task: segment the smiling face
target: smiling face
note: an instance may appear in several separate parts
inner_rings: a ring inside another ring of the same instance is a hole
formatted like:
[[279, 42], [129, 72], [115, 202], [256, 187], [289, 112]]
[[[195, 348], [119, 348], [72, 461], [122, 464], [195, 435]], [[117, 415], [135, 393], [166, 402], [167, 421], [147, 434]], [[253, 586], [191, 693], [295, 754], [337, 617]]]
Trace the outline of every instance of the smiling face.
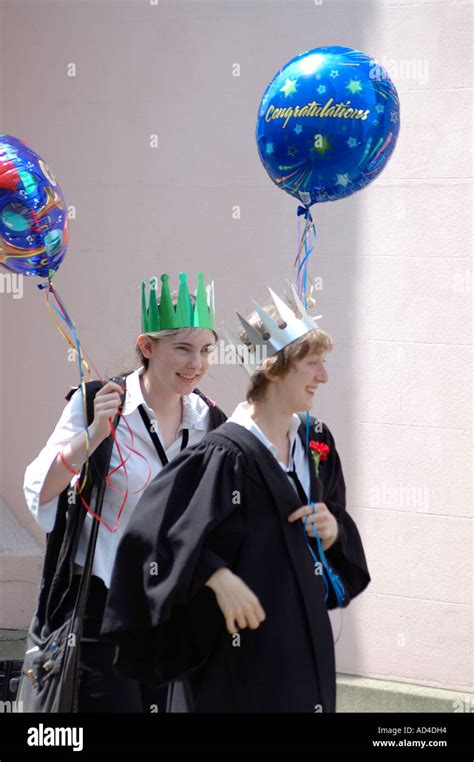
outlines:
[[198, 328], [181, 329], [170, 335], [153, 339], [145, 333], [138, 337], [137, 343], [142, 353], [148, 360], [148, 368], [146, 372], [153, 387], [158, 391], [174, 392], [179, 395], [189, 395], [199, 383], [207, 371], [216, 340], [213, 330]]
[[327, 382], [328, 376], [325, 366], [327, 352], [331, 351], [333, 347], [333, 340], [323, 329], [317, 328], [287, 345], [264, 362], [261, 368], [256, 371], [251, 378], [247, 391], [247, 402], [252, 403], [257, 403], [267, 398], [289, 412], [302, 412], [310, 409], [319, 384]]
[[273, 377], [270, 370], [271, 385], [273, 388], [271, 392], [285, 409], [293, 413], [307, 411], [311, 409], [316, 391], [320, 384], [328, 382], [328, 374], [325, 366], [326, 360], [326, 350], [318, 353], [312, 352], [297, 360], [293, 360], [291, 366], [283, 377]]

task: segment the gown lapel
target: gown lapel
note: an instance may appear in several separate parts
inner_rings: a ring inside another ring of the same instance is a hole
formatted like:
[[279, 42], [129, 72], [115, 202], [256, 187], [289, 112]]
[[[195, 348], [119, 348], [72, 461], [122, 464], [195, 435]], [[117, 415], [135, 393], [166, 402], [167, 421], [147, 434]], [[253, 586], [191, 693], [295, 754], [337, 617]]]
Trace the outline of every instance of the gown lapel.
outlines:
[[285, 474], [272, 454], [268, 449], [256, 436], [240, 425], [233, 423], [226, 423], [219, 429], [218, 434], [229, 433], [231, 440], [243, 446], [244, 450], [252, 452], [255, 464], [275, 502], [280, 517], [286, 521], [290, 513], [301, 506], [301, 501]]
[[[218, 432], [222, 434], [226, 431], [231, 435], [231, 439], [244, 445], [245, 449], [250, 449], [254, 456], [256, 464], [276, 504], [281, 518], [287, 518], [290, 513], [301, 506], [301, 501], [295, 491], [288, 478], [266, 446], [254, 435], [240, 425], [228, 422], [221, 426]], [[321, 480], [316, 474], [316, 470], [311, 457], [307, 463], [309, 471], [310, 487], [310, 498], [314, 503], [323, 501], [324, 486]], [[304, 447], [306, 446], [306, 429], [303, 422], [298, 430], [298, 434]]]
[[[310, 482], [310, 495], [311, 499], [314, 503], [323, 502], [323, 494], [324, 490], [322, 481], [316, 474], [316, 469], [312, 457], [308, 457], [308, 463]], [[299, 435], [304, 448], [306, 448], [306, 425], [303, 421], [298, 430], [298, 435]]]

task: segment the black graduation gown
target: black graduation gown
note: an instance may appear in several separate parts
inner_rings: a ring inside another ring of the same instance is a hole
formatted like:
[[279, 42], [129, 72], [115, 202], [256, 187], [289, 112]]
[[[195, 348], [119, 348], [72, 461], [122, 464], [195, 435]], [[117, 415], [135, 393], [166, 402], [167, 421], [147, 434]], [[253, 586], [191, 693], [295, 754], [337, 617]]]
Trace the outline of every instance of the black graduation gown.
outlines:
[[[267, 448], [250, 432], [235, 423], [225, 423], [195, 446], [187, 448], [151, 482], [135, 509], [118, 549], [101, 632], [118, 645], [115, 665], [120, 673], [155, 685], [182, 679], [190, 712], [335, 712], [335, 669], [333, 637], [327, 609], [337, 605], [333, 592], [324, 603], [324, 587], [305, 542], [303, 522], [288, 523], [287, 516], [302, 504], [286, 475]], [[340, 462], [330, 430], [325, 425], [316, 438], [330, 445], [329, 460], [320, 463], [319, 479], [309, 462], [312, 500], [325, 502], [339, 523], [339, 537], [325, 555], [342, 580], [346, 589], [345, 605], [365, 588], [370, 580], [359, 532], [345, 508], [345, 486]], [[259, 598], [267, 617], [257, 630], [242, 629], [239, 639], [228, 633], [214, 593], [203, 584], [220, 566], [227, 566], [243, 580]], [[305, 442], [304, 423], [298, 432]]]

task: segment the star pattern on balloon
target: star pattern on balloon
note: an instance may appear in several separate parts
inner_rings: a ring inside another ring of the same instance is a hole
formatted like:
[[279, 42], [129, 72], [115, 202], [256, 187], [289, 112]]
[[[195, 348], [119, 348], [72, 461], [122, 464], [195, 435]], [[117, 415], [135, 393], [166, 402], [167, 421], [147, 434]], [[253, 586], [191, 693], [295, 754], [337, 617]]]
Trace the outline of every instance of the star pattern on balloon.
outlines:
[[288, 78], [287, 77], [285, 84], [280, 89], [281, 92], [284, 92], [285, 96], [285, 98], [289, 95], [295, 92], [296, 92], [296, 88], [297, 80], [292, 80]]
[[352, 93], [350, 94], [355, 94], [363, 91], [363, 88], [361, 83], [360, 80], [353, 79], [352, 78], [346, 86], [346, 90], [347, 89]]
[[347, 174], [348, 173], [342, 174], [337, 173], [336, 178], [336, 184], [345, 187], [349, 184], [350, 180]]
[[[314, 72], [310, 53], [301, 54], [281, 68], [265, 91], [264, 105], [259, 110], [256, 134], [260, 158], [271, 179], [282, 189], [307, 205], [321, 201], [329, 201], [346, 197], [368, 185], [383, 169], [392, 154], [399, 132], [398, 99], [395, 87], [388, 77], [379, 76], [375, 82], [371, 73], [375, 62], [362, 52], [335, 46], [311, 51], [323, 57], [324, 65]], [[268, 106], [273, 105], [273, 116], [269, 119]], [[335, 119], [335, 108], [340, 105], [341, 112]], [[319, 108], [315, 115], [316, 107], [327, 102], [326, 109]], [[308, 108], [301, 113], [303, 105]]]

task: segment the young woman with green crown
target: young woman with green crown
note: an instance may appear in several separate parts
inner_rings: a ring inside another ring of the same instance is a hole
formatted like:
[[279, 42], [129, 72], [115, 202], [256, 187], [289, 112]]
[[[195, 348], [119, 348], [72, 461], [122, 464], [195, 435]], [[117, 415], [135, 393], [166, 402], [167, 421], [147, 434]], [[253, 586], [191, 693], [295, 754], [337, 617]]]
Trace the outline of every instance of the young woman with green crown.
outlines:
[[[70, 398], [51, 436], [37, 457], [25, 470], [24, 491], [28, 507], [41, 527], [49, 534], [53, 529], [58, 509], [58, 498], [64, 490], [81, 481], [81, 470], [92, 455], [111, 435], [111, 423], [123, 403], [116, 430], [102, 507], [80, 649], [80, 676], [77, 700], [78, 712], [140, 712], [164, 710], [166, 690], [150, 688], [139, 681], [118, 676], [113, 668], [114, 646], [100, 638], [100, 627], [117, 548], [147, 481], [154, 477], [188, 445], [200, 443], [206, 433], [225, 421], [225, 414], [197, 388], [205, 376], [217, 337], [214, 327], [213, 287], [205, 287], [203, 275], [199, 272], [196, 297], [189, 295], [186, 274], [180, 274], [179, 294], [172, 296], [166, 274], [161, 276], [161, 298], [157, 299], [156, 278], [152, 278], [148, 304], [144, 282], [142, 286], [142, 330], [136, 341], [140, 367], [126, 376], [106, 383], [95, 393], [92, 422], [87, 428], [84, 421], [84, 401], [80, 387]], [[84, 566], [91, 528], [95, 519], [87, 510], [78, 541], [66, 604], [72, 606], [76, 598]], [[88, 478], [94, 478], [94, 469], [89, 467]]]

